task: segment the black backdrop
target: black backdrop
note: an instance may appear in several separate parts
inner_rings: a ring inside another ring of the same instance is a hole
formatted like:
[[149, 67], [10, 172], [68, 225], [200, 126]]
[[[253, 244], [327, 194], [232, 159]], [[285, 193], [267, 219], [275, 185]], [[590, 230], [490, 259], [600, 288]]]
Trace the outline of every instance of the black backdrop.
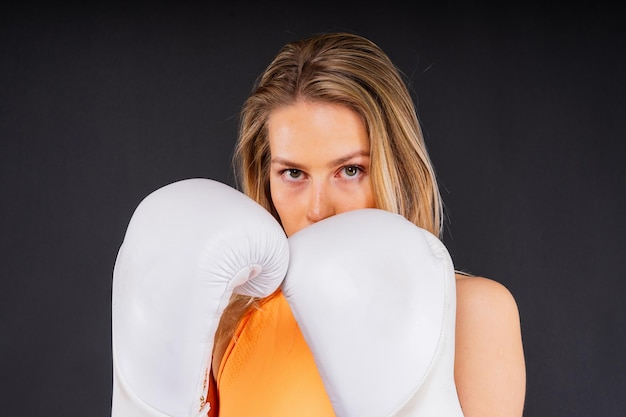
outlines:
[[321, 2], [214, 5], [178, 2], [176, 6], [150, 2], [123, 6], [112, 3], [90, 6], [21, 4], [0, 6], [0, 176], [1, 191], [0, 392], [2, 415], [108, 416], [111, 396], [110, 300], [112, 267], [127, 223], [136, 204], [149, 192], [170, 182], [189, 177], [207, 177], [232, 184], [230, 157], [236, 133], [238, 111], [254, 80], [282, 44], [317, 31], [348, 30], [367, 36], [384, 48], [410, 80], [429, 147], [440, 180], [447, 211], [445, 241], [458, 268], [489, 276], [505, 284], [518, 299], [529, 375], [525, 416], [626, 416], [625, 318], [621, 264], [624, 254], [624, 134], [626, 51], [619, 13], [596, 2], [583, 6], [545, 7], [485, 7], [450, 4], [399, 7], [383, 1], [350, 6]]

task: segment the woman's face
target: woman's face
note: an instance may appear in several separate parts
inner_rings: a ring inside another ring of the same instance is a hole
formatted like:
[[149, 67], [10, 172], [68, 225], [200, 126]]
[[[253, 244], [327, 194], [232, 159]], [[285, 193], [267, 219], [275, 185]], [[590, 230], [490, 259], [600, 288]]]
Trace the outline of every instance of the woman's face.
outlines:
[[342, 105], [299, 101], [293, 105], [275, 110], [271, 113], [268, 122], [269, 141], [271, 157], [270, 184], [271, 197], [285, 231], [288, 236], [318, 221], [336, 214], [362, 208], [374, 208], [375, 204], [370, 178], [369, 141], [364, 123], [354, 111]]

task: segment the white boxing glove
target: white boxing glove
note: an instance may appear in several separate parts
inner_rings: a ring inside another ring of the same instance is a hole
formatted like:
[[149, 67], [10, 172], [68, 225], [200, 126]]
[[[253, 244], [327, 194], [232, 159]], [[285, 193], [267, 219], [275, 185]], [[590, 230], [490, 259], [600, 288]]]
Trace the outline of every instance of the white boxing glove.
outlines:
[[206, 415], [210, 405], [205, 403], [214, 336], [220, 317], [233, 291], [245, 295], [264, 297], [276, 290], [284, 277], [288, 262], [288, 243], [281, 226], [265, 209], [238, 191], [224, 184], [206, 179], [188, 179], [171, 184], [152, 193], [141, 202], [132, 216], [116, 261], [113, 278], [112, 305], [113, 394], [111, 416], [116, 417], [150, 417], [163, 416], [184, 417]]
[[282, 289], [314, 357], [335, 412], [338, 417], [381, 417], [385, 416], [457, 417], [462, 415], [454, 380], [454, 358], [456, 295], [453, 265], [448, 252], [439, 239], [399, 215], [376, 209], [362, 209], [333, 216], [305, 228], [290, 237], [290, 265]]

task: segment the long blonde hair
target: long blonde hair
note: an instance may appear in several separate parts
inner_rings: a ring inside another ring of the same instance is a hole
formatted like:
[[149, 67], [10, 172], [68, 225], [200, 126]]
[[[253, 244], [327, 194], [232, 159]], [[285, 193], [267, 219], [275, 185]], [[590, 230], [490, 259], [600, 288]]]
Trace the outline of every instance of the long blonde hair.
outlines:
[[[270, 152], [267, 129], [267, 121], [271, 112], [278, 108], [291, 105], [300, 100], [341, 104], [355, 111], [364, 121], [369, 137], [371, 160], [370, 170], [373, 192], [377, 207], [402, 215], [415, 224], [441, 237], [443, 216], [441, 199], [433, 167], [427, 152], [414, 104], [401, 73], [382, 50], [368, 39], [349, 33], [324, 33], [286, 44], [258, 79], [254, 90], [244, 104], [241, 115], [239, 138], [234, 155], [237, 179], [242, 191], [267, 209], [280, 222], [279, 217], [271, 199], [269, 184]], [[234, 295], [225, 312], [216, 336], [216, 346], [222, 346], [229, 340], [240, 317], [254, 304], [254, 300]]]

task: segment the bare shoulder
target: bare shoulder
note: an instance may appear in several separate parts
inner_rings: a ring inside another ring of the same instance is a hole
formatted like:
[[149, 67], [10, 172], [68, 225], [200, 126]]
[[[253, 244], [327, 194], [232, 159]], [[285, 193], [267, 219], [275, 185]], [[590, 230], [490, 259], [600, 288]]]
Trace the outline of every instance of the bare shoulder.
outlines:
[[484, 416], [521, 416], [525, 397], [525, 366], [518, 306], [511, 292], [502, 284], [489, 278], [468, 276], [457, 274], [457, 312], [456, 317], [455, 380], [461, 403], [466, 417], [477, 415]]
[[494, 280], [485, 277], [465, 276], [457, 274], [456, 284], [457, 290], [457, 331], [458, 343], [484, 344], [494, 346], [493, 342], [521, 344], [520, 321], [517, 304], [511, 292], [502, 284]]
[[468, 308], [472, 309], [468, 313], [476, 314], [487, 313], [507, 312], [517, 315], [518, 311], [516, 302], [510, 291], [502, 284], [494, 280], [485, 277], [473, 276], [468, 276], [460, 274], [456, 274], [457, 298], [457, 308]]

